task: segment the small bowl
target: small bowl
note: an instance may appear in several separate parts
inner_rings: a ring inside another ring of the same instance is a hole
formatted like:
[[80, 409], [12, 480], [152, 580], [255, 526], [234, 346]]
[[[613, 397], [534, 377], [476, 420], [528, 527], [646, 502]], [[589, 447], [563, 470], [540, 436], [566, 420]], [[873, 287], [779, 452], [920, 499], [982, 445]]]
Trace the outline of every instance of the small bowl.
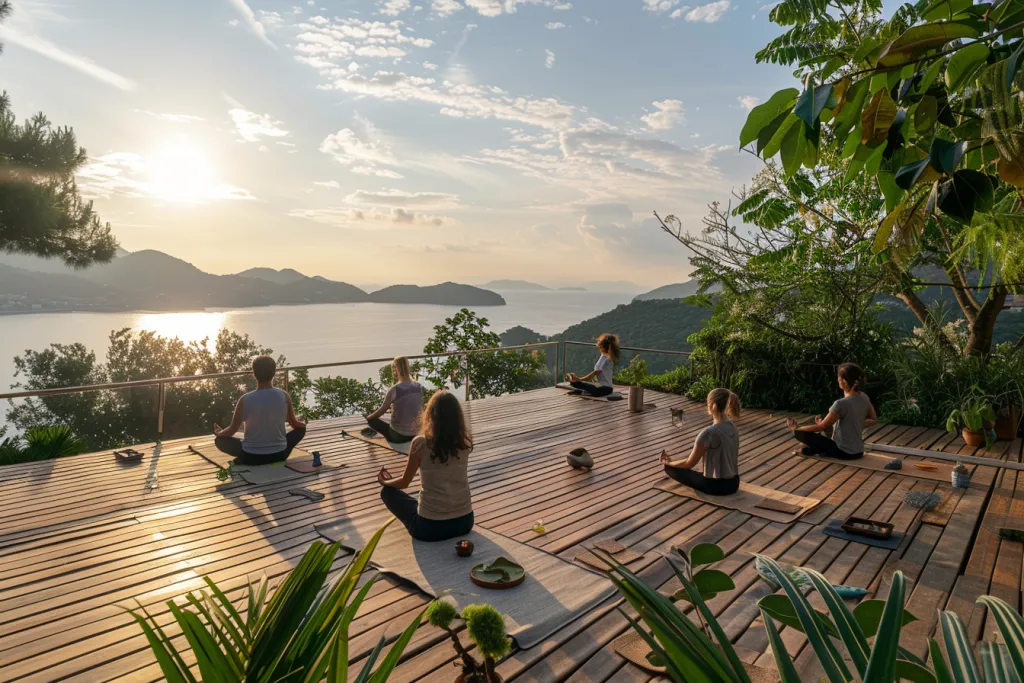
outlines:
[[455, 548], [456, 554], [460, 557], [468, 557], [472, 555], [474, 548], [473, 543], [467, 540], [463, 540], [455, 543]]

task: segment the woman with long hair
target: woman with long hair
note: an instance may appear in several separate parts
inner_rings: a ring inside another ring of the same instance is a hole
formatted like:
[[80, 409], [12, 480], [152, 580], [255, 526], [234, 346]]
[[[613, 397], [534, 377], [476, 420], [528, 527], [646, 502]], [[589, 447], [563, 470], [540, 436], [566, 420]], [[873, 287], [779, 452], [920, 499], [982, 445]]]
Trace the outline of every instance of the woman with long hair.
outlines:
[[[787, 427], [793, 431], [793, 436], [804, 445], [803, 451], [804, 455], [821, 455], [841, 460], [854, 460], [863, 457], [864, 446], [862, 430], [877, 423], [877, 415], [868, 395], [861, 390], [867, 383], [863, 370], [855, 363], [844, 363], [838, 367], [837, 383], [845, 396], [832, 404], [826, 417], [816, 416], [815, 423], [801, 426], [791, 418], [786, 419]], [[832, 439], [822, 433], [832, 428]]]
[[[740, 481], [738, 469], [739, 433], [733, 421], [739, 417], [741, 408], [739, 397], [728, 389], [717, 388], [708, 393], [706, 404], [708, 412], [714, 423], [699, 433], [688, 457], [684, 460], [673, 460], [669, 454], [663, 450], [659, 460], [668, 476], [677, 481], [696, 490], [713, 495], [731, 495], [739, 489]], [[703, 474], [693, 471], [703, 460]]]
[[[467, 534], [473, 528], [474, 520], [468, 476], [468, 461], [473, 444], [460, 403], [452, 394], [442, 390], [432, 396], [423, 412], [421, 431], [412, 441], [404, 474], [397, 480], [383, 467], [378, 474], [378, 482], [382, 485], [381, 498], [386, 506], [403, 524], [413, 538], [423, 541], [442, 541]], [[418, 500], [403, 491], [409, 486], [417, 472], [421, 472], [421, 491]]]
[[[602, 397], [610, 395], [614, 389], [612, 379], [615, 365], [620, 361], [620, 347], [618, 338], [615, 334], [606, 333], [597, 338], [596, 344], [600, 356], [592, 372], [581, 377], [571, 373], [567, 373], [566, 377], [572, 387], [577, 391], [591, 396]], [[597, 378], [597, 384], [590, 383]]]
[[[365, 416], [370, 428], [393, 443], [407, 443], [413, 440], [419, 427], [420, 415], [423, 409], [424, 388], [413, 379], [408, 359], [404, 356], [397, 356], [392, 363], [392, 371], [396, 382], [388, 391], [380, 408]], [[380, 418], [390, 410], [391, 412], [390, 423]]]

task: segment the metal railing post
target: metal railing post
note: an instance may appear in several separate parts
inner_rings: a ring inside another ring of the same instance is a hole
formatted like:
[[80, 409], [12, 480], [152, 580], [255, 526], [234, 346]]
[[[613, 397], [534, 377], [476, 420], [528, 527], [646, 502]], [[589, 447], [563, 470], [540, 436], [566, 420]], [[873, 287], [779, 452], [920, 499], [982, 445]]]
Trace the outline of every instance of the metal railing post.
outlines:
[[162, 436], [164, 429], [164, 422], [166, 402], [166, 385], [162, 382], [158, 384], [158, 434], [157, 439], [158, 441], [162, 440]]
[[465, 383], [466, 395], [465, 399], [467, 403], [471, 401], [470, 378], [470, 369], [469, 365], [468, 354], [463, 354], [462, 359], [465, 363]]
[[285, 392], [289, 392], [289, 376], [290, 374], [288, 369], [286, 368], [284, 371], [282, 387]]
[[562, 340], [560, 344], [561, 346], [561, 367], [559, 372], [556, 377], [556, 383], [562, 380], [567, 372], [567, 362], [566, 355], [568, 346], [568, 342], [566, 340]]

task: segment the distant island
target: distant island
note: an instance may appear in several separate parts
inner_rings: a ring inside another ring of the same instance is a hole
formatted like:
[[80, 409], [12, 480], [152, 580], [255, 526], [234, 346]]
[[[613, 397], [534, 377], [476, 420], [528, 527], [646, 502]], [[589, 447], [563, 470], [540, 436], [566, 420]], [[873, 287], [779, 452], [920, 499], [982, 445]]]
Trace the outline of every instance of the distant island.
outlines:
[[119, 256], [109, 263], [80, 271], [58, 271], [52, 262], [39, 260], [42, 265], [36, 270], [31, 259], [10, 259], [8, 254], [0, 262], [0, 313], [19, 313], [66, 311], [194, 310], [208, 308], [240, 308], [260, 306], [363, 302], [460, 306], [500, 306], [506, 303], [500, 295], [482, 288], [448, 282], [433, 286], [397, 285], [370, 293], [350, 284], [316, 276], [310, 277], [292, 269], [253, 268], [234, 275], [217, 275], [206, 273], [187, 262], [155, 250], [144, 250]]
[[[700, 286], [699, 282], [695, 280], [690, 280], [685, 282], [666, 285], [636, 296], [632, 301], [641, 301], [665, 299], [682, 299], [696, 294]], [[720, 286], [714, 285], [709, 289], [709, 293], [716, 293], [720, 291]]]
[[485, 289], [503, 291], [551, 291], [551, 288], [532, 282], [521, 280], [509, 280], [493, 280], [481, 286]]

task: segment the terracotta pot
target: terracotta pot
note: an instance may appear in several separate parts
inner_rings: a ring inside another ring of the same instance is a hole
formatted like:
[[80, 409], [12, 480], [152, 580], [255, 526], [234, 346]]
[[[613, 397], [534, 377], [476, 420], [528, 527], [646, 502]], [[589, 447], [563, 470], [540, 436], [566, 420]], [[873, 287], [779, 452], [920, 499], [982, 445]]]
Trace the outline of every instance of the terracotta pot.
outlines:
[[985, 447], [985, 435], [983, 431], [971, 431], [963, 427], [961, 434], [964, 441], [970, 446], [976, 448]]
[[641, 386], [630, 386], [628, 394], [628, 411], [639, 413], [644, 411], [644, 388]]
[[997, 440], [1012, 440], [1016, 438], [1017, 433], [1020, 422], [1020, 408], [1017, 406], [1007, 406], [998, 412], [996, 421], [994, 426], [996, 434]]

